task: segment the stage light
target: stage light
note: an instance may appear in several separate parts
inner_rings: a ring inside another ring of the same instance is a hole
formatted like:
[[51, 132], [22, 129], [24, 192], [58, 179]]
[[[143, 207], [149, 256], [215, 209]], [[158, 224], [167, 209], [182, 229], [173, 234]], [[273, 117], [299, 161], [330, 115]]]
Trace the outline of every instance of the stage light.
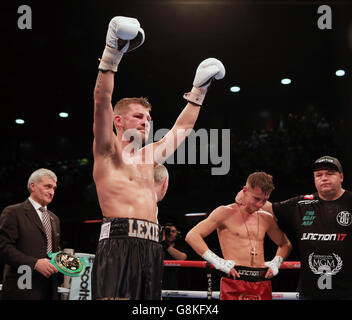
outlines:
[[345, 71], [341, 69], [340, 69], [336, 71], [335, 74], [335, 75], [340, 77], [345, 75]]
[[22, 119], [17, 119], [14, 121], [18, 124], [23, 124], [26, 122]]
[[232, 86], [231, 88], [230, 86], [230, 91], [234, 93], [239, 92], [240, 91], [240, 87], [236, 86]]
[[291, 83], [291, 79], [287, 78], [285, 78], [281, 80], [281, 84], [286, 85], [290, 84]]
[[61, 118], [67, 118], [68, 117], [68, 113], [64, 112], [60, 112], [59, 115]]
[[201, 216], [205, 216], [208, 214], [206, 213], [188, 213], [186, 214], [183, 215], [187, 217]]

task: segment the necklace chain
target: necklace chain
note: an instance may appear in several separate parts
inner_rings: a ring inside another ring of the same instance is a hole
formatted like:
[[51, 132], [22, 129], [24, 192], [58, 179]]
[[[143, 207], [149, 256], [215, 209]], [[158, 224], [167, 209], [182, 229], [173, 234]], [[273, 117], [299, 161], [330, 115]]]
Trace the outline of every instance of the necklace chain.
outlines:
[[[250, 245], [250, 254], [251, 254], [253, 259], [255, 259], [255, 255], [257, 254], [256, 250], [256, 246], [253, 246], [249, 231], [244, 218], [243, 215], [241, 208], [239, 207], [244, 224], [246, 229]], [[257, 235], [255, 240], [258, 240], [259, 230], [259, 216], [257, 211]]]

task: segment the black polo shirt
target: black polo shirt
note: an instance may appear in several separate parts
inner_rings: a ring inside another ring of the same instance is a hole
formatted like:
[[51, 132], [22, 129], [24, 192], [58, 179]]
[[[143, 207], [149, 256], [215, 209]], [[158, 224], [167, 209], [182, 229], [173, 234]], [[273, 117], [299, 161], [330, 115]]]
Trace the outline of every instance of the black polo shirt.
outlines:
[[273, 203], [273, 211], [278, 220], [278, 224], [283, 231], [291, 234], [297, 242], [301, 265], [298, 288], [299, 293], [306, 296], [339, 298], [340, 297], [352, 297], [352, 192], [346, 190], [343, 195], [338, 199], [333, 201], [327, 201], [320, 199], [317, 193], [310, 195], [304, 195], [292, 198], [283, 202]]

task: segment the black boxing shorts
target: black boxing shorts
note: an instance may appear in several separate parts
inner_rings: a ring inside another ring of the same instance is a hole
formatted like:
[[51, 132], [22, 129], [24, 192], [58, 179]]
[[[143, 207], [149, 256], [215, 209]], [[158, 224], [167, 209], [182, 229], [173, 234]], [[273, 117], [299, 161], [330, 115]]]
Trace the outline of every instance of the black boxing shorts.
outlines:
[[151, 300], [161, 300], [161, 285], [163, 274], [163, 268], [164, 252], [160, 242], [160, 225], [146, 220], [126, 218], [104, 218], [101, 227], [101, 231], [98, 245], [96, 251], [92, 272], [92, 299]]
[[220, 289], [220, 300], [272, 300], [272, 291], [271, 280], [265, 279], [265, 275], [268, 269], [269, 268], [255, 268], [240, 266], [235, 266], [236, 271], [240, 274], [240, 279], [236, 279], [224, 277], [221, 278]]

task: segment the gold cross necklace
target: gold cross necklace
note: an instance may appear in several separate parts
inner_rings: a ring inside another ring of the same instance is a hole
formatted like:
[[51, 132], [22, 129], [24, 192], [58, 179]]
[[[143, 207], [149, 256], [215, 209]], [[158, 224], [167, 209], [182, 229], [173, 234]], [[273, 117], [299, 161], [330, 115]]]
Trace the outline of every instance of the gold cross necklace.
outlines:
[[[251, 264], [253, 267], [255, 264], [255, 260], [257, 254], [258, 256], [258, 253], [256, 249], [256, 246], [253, 246], [252, 243], [250, 236], [250, 234], [241, 210], [240, 208], [241, 215], [246, 229], [250, 245]], [[259, 230], [259, 216], [257, 211], [257, 235], [255, 240], [257, 241], [258, 240]]]

